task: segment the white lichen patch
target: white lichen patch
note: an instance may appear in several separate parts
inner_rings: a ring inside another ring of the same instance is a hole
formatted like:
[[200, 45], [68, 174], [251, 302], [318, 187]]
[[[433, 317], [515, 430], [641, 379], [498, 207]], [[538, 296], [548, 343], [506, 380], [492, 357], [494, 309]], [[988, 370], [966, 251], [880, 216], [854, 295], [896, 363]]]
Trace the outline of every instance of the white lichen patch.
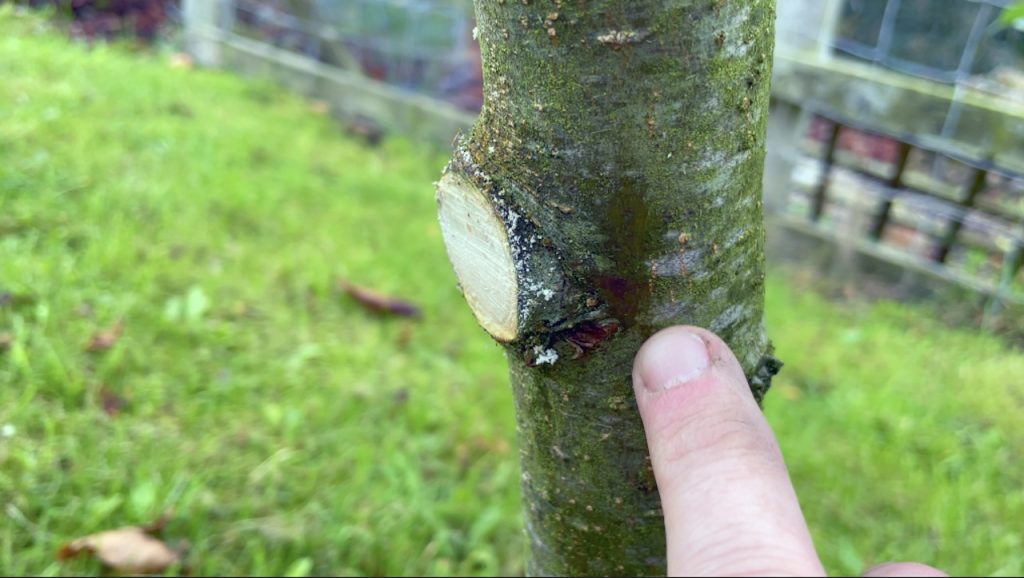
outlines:
[[538, 345], [533, 348], [533, 350], [535, 357], [534, 361], [535, 365], [553, 365], [558, 361], [559, 357], [558, 353], [553, 349]]
[[518, 277], [506, 225], [496, 212], [489, 198], [468, 179], [450, 171], [439, 181], [437, 197], [441, 229], [449, 257], [466, 299], [481, 325], [497, 340], [507, 342], [514, 340], [518, 333]]
[[620, 47], [629, 44], [634, 44], [642, 41], [649, 36], [649, 32], [642, 30], [610, 30], [602, 34], [597, 36], [598, 42], [615, 47]]

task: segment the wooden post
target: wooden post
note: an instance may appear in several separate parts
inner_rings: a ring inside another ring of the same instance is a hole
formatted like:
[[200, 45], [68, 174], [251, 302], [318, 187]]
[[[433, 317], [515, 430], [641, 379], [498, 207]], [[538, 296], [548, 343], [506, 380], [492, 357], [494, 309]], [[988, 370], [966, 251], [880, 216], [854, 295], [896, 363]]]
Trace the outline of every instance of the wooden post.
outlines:
[[223, 9], [231, 4], [225, 5], [225, 0], [183, 0], [182, 10], [187, 50], [199, 65], [207, 67], [218, 67], [222, 63], [219, 39], [220, 32], [218, 16]]

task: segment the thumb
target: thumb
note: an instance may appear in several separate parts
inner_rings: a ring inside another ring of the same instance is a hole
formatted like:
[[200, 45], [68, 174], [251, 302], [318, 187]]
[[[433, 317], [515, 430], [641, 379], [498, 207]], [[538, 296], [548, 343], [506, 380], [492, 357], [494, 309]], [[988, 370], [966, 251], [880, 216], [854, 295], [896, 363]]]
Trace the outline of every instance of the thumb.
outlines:
[[725, 343], [708, 331], [692, 327], [673, 327], [656, 334], [642, 347], [635, 361], [632, 378], [662, 501], [666, 530], [669, 575], [824, 575], [774, 435], [753, 398], [740, 365]]

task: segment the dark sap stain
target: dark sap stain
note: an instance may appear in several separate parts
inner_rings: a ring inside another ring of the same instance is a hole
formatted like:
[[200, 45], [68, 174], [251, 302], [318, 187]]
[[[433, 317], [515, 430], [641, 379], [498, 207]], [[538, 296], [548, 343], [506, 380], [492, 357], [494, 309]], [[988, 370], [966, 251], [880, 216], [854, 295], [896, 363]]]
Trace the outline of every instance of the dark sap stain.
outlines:
[[602, 248], [602, 252], [609, 256], [614, 264], [613, 270], [602, 272], [591, 279], [611, 308], [613, 317], [621, 321], [624, 329], [635, 325], [638, 313], [646, 309], [650, 303], [651, 295], [647, 257], [654, 248], [651, 240], [660, 238], [664, 223], [652, 215], [645, 201], [645, 185], [640, 177], [624, 177], [619, 183], [618, 189], [606, 206], [602, 219], [602, 229], [607, 232], [608, 245]]

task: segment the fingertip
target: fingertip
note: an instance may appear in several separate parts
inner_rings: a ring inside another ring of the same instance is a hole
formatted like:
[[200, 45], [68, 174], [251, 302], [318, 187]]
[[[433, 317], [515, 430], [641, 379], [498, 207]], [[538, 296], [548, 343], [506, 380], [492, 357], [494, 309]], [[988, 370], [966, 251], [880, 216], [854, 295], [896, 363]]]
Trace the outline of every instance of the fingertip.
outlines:
[[[663, 330], [650, 338], [638, 353], [634, 365], [634, 384], [665, 516], [670, 571], [683, 573], [754, 574], [773, 570], [788, 574], [815, 574], [821, 570], [773, 434], [753, 397], [737, 360], [725, 343], [713, 333], [697, 327], [679, 326]], [[709, 539], [730, 534], [728, 547], [721, 548]]]
[[660, 331], [648, 339], [638, 352], [634, 361], [633, 380], [638, 391], [643, 390], [653, 393], [669, 390], [693, 381], [712, 368], [724, 373], [733, 381], [746, 385], [746, 379], [739, 363], [729, 347], [715, 334], [705, 329], [693, 326], [673, 326]]
[[707, 343], [691, 327], [670, 327], [655, 334], [642, 346], [635, 359], [633, 372], [635, 388], [653, 393], [672, 389], [691, 381], [704, 373], [712, 365]]
[[[715, 334], [702, 328], [690, 326], [674, 326], [660, 331], [654, 335], [641, 347], [634, 361], [633, 380], [637, 401], [651, 445], [662, 446], [662, 438], [671, 437], [689, 427], [688, 416], [700, 421], [721, 419], [728, 422], [742, 421], [750, 424], [762, 434], [772, 435], [751, 393], [738, 362], [728, 346]], [[732, 420], [726, 416], [740, 417]]]

